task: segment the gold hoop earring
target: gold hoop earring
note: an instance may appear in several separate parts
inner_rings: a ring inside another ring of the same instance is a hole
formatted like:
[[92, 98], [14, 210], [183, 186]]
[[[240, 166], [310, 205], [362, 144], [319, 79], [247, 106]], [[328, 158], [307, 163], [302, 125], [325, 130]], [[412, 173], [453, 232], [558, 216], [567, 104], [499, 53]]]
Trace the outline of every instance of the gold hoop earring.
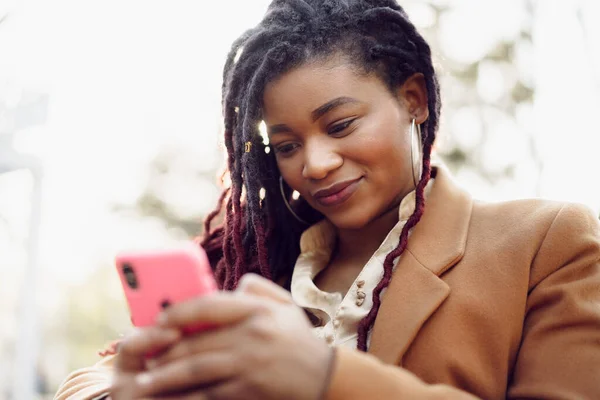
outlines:
[[281, 175], [279, 178], [279, 182], [281, 194], [283, 199], [283, 201], [287, 208], [294, 217], [297, 220], [302, 223], [306, 225], [310, 225], [310, 224], [298, 216], [294, 210], [293, 210], [286, 197], [283, 184], [283, 179]]
[[[418, 183], [421, 179], [422, 171], [422, 140], [421, 129], [420, 125], [416, 123], [416, 119], [414, 117], [411, 122], [411, 154], [412, 172], [413, 182], [416, 189]], [[414, 156], [416, 152], [417, 156]]]

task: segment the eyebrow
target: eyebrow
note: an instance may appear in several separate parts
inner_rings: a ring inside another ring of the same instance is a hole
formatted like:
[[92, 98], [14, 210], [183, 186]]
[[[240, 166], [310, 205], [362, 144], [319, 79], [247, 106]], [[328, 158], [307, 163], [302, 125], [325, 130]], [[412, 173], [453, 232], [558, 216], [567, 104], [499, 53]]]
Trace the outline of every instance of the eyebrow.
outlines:
[[358, 103], [359, 101], [353, 98], [349, 97], [338, 97], [328, 102], [314, 110], [311, 114], [313, 122], [317, 120], [327, 113], [340, 106], [349, 103]]
[[[316, 121], [323, 116], [336, 108], [349, 103], [359, 103], [359, 101], [355, 99], [350, 97], [343, 96], [334, 99], [324, 104], [313, 111], [312, 110], [311, 117], [313, 121]], [[290, 132], [291, 130], [287, 125], [283, 124], [278, 124], [269, 127], [268, 132], [272, 135], [283, 132]]]

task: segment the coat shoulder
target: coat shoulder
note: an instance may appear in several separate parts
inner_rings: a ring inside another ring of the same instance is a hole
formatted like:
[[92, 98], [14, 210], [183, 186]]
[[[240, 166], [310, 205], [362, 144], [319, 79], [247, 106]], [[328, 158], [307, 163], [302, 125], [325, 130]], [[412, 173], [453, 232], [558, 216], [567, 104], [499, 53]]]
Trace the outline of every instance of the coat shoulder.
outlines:
[[541, 199], [523, 199], [503, 202], [493, 202], [474, 201], [472, 217], [476, 227], [482, 225], [498, 225], [503, 232], [508, 232], [528, 230], [543, 233], [547, 233], [550, 228], [557, 229], [574, 229], [578, 231], [582, 229], [597, 230], [600, 222], [599, 218], [589, 207], [582, 204]]
[[589, 262], [593, 263], [600, 258], [600, 221], [597, 215], [588, 207], [583, 204], [534, 199], [494, 203], [474, 202], [470, 233], [471, 242], [483, 247], [490, 246], [497, 250], [514, 254], [518, 258], [526, 257], [531, 265], [531, 284], [534, 285], [552, 273], [558, 268], [583, 254], [589, 254]]

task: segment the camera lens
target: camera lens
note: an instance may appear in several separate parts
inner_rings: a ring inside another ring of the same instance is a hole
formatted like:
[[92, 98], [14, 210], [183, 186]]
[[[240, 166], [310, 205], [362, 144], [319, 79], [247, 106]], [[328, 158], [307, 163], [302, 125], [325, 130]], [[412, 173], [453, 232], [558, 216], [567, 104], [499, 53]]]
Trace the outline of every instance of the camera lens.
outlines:
[[138, 287], [138, 283], [136, 275], [134, 270], [132, 266], [131, 265], [126, 263], [127, 264], [123, 264], [122, 268], [126, 281], [128, 285], [131, 289], [137, 289]]
[[171, 303], [169, 300], [165, 300], [163, 301], [162, 301], [160, 305], [162, 309], [168, 309], [166, 308], [170, 307]]

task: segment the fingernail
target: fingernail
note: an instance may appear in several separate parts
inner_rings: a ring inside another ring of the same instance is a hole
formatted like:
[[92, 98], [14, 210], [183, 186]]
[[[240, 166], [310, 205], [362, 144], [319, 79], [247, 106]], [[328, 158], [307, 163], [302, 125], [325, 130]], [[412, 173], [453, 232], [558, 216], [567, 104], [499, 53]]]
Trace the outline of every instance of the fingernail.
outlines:
[[148, 373], [141, 373], [143, 374], [138, 374], [135, 379], [137, 384], [141, 386], [147, 386], [151, 384], [152, 382], [152, 378], [150, 374]]

